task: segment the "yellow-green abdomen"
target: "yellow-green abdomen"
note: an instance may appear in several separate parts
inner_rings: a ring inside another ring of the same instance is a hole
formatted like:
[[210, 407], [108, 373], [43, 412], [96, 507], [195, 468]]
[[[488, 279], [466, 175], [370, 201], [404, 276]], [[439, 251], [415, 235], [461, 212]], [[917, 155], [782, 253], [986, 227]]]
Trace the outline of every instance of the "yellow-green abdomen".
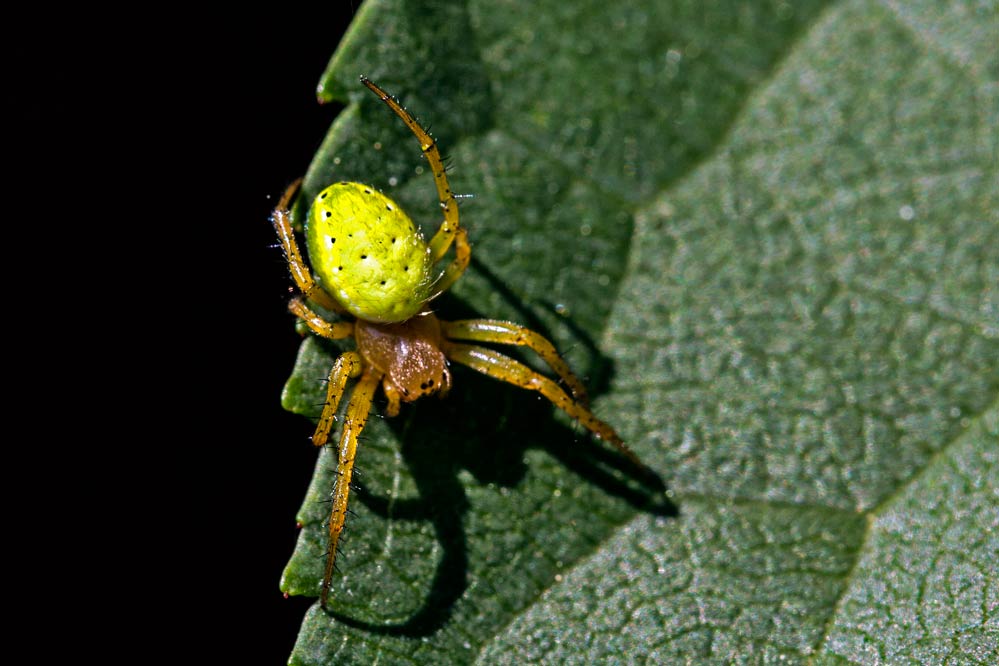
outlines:
[[401, 322], [415, 315], [431, 295], [431, 265], [427, 246], [416, 226], [397, 204], [370, 186], [357, 183], [342, 182], [327, 187], [315, 198], [306, 223], [305, 234], [311, 266], [327, 292], [359, 319], [378, 323]]

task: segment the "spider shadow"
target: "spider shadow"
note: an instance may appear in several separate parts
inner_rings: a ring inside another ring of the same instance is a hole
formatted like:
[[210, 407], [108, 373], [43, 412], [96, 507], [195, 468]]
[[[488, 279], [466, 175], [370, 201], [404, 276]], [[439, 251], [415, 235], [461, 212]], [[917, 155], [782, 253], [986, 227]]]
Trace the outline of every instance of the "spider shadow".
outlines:
[[[430, 636], [445, 626], [468, 586], [468, 549], [464, 525], [469, 503], [458, 474], [465, 469], [478, 483], [513, 488], [521, 482], [527, 473], [525, 454], [530, 449], [543, 449], [583, 480], [651, 515], [675, 517], [679, 509], [665, 497], [666, 487], [660, 477], [637, 465], [612, 447], [593, 439], [580, 425], [568, 426], [553, 416], [554, 406], [536, 394], [485, 376], [462, 366], [453, 366], [453, 389], [445, 400], [424, 399], [404, 407], [401, 416], [386, 421], [402, 440], [401, 454], [417, 488], [418, 499], [402, 500], [374, 495], [361, 487], [355, 496], [376, 514], [402, 520], [431, 521], [442, 552], [423, 605], [403, 623], [377, 624], [330, 611], [329, 615], [342, 623], [376, 634], [416, 637]], [[443, 318], [452, 319], [482, 316], [462, 304], [444, 298], [440, 311]], [[544, 325], [528, 309], [515, 305], [528, 326], [548, 337]], [[495, 287], [514, 304], [518, 301], [497, 279]], [[581, 341], [593, 354], [600, 355], [592, 341], [581, 334]], [[480, 273], [493, 281], [496, 277], [479, 265]], [[605, 383], [611, 375], [607, 368], [599, 374]], [[604, 369], [610, 364], [602, 357]]]

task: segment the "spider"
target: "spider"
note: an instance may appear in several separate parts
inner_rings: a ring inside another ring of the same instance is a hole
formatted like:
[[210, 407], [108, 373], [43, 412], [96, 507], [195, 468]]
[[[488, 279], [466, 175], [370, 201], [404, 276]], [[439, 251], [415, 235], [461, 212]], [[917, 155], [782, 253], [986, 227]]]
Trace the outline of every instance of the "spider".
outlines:
[[[329, 373], [327, 395], [311, 442], [316, 446], [327, 445], [348, 381], [357, 380], [345, 411], [337, 453], [337, 471], [328, 524], [328, 548], [320, 596], [322, 609], [327, 609], [339, 538], [344, 526], [359, 435], [365, 426], [375, 392], [380, 384], [387, 399], [386, 415], [397, 416], [401, 404], [431, 394], [445, 395], [451, 387], [450, 362], [462, 364], [496, 379], [538, 392], [601, 439], [610, 443], [642, 469], [646, 469], [611, 426], [596, 417], [589, 409], [586, 389], [546, 337], [512, 322], [490, 319], [441, 321], [429, 304], [458, 280], [470, 262], [471, 250], [465, 228], [460, 225], [458, 208], [435, 140], [397, 100], [363, 75], [360, 82], [380, 98], [413, 131], [431, 168], [444, 220], [428, 244], [401, 207], [370, 185], [341, 181], [322, 190], [311, 205], [304, 228], [311, 271], [296, 242], [289, 207], [302, 179], [289, 185], [271, 216], [299, 295], [291, 299], [289, 309], [317, 335], [333, 340], [353, 338], [357, 349], [340, 354]], [[559, 383], [492, 349], [471, 343], [493, 343], [525, 346], [537, 353], [560, 379]], [[343, 318], [331, 322], [310, 306], [310, 302]], [[454, 258], [441, 269], [435, 268], [454, 245]]]

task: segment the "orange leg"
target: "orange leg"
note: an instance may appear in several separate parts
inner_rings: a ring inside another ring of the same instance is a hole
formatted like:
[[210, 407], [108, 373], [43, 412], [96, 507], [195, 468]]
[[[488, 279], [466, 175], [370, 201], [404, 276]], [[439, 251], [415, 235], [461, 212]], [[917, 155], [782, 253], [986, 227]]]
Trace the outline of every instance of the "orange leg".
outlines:
[[389, 417], [394, 417], [398, 415], [401, 407], [401, 394], [392, 384], [387, 381], [383, 383], [383, 391], [388, 401], [385, 412], [385, 415]]
[[434, 290], [431, 299], [436, 298], [449, 289], [462, 275], [470, 262], [471, 248], [467, 238], [467, 232], [463, 227], [459, 227], [454, 235], [456, 253], [454, 259], [441, 274], [434, 284]]
[[326, 609], [335, 563], [338, 541], [345, 523], [350, 487], [357, 447], [358, 438], [366, 423], [374, 393], [381, 378], [377, 372], [365, 372], [356, 386], [346, 411], [340, 442], [337, 452], [337, 476], [332, 497], [331, 513], [328, 525], [329, 544], [321, 592], [321, 607]]
[[315, 446], [324, 446], [327, 442], [334, 423], [336, 419], [336, 414], [348, 380], [360, 376], [363, 367], [361, 357], [357, 352], [351, 351], [343, 354], [336, 360], [329, 374], [326, 400], [315, 431], [312, 437], [312, 441]]
[[[455, 197], [449, 186], [444, 166], [435, 140], [397, 100], [367, 78], [361, 76], [361, 82], [381, 99], [402, 120], [418, 139], [432, 171], [441, 207], [444, 213], [444, 221], [429, 243], [432, 261], [436, 262], [444, 255], [460, 232], [459, 215]], [[456, 269], [457, 261], [448, 268], [444, 278], [447, 284], [439, 289], [443, 292], [465, 268]], [[460, 256], [461, 250], [462, 238], [458, 238]], [[467, 249], [467, 241], [463, 242]]]
[[559, 376], [568, 387], [576, 401], [584, 407], [588, 406], [588, 395], [582, 383], [572, 372], [552, 344], [543, 336], [527, 328], [507, 321], [486, 319], [441, 322], [442, 335], [449, 339], [455, 339], [525, 346], [536, 352]]
[[624, 442], [611, 426], [600, 420], [587, 408], [575, 401], [560, 387], [553, 381], [509, 357], [487, 348], [470, 345], [445, 343], [444, 348], [448, 358], [494, 378], [531, 390], [538, 391], [556, 406], [578, 421], [598, 438], [605, 440], [614, 445], [619, 451], [644, 470], [649, 470]]
[[305, 322], [314, 333], [323, 337], [336, 340], [351, 337], [354, 332], [354, 322], [329, 322], [309, 308], [300, 298], [294, 298], [289, 303], [289, 310]]
[[272, 214], [271, 219], [280, 241], [292, 276], [298, 288], [305, 298], [313, 301], [326, 309], [341, 313], [347, 312], [327, 294], [315, 281], [300, 252], [292, 227], [289, 207], [291, 199], [301, 185], [302, 179], [298, 179], [288, 187]]

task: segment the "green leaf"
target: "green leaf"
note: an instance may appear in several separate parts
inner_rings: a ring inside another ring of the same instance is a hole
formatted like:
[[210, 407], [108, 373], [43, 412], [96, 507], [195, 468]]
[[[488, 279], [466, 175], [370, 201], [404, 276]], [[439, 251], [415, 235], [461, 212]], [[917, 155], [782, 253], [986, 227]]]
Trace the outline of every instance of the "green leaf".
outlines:
[[[750, 663], [994, 663], [999, 656], [999, 119], [998, 9], [995, 2], [696, 3], [645, 1], [452, 2], [368, 0], [321, 80], [321, 97], [349, 100], [308, 172], [304, 201], [335, 179], [368, 181], [396, 199], [430, 232], [439, 221], [435, 195], [412, 135], [356, 79], [366, 73], [429, 123], [453, 165], [452, 186], [475, 197], [461, 206], [474, 247], [472, 268], [438, 306], [442, 317], [487, 316], [518, 320], [552, 337], [592, 389], [596, 409], [661, 476], [669, 490], [668, 502], [537, 395], [456, 368], [451, 396], [408, 404], [398, 418], [371, 420], [358, 455], [359, 482], [328, 615], [312, 606], [292, 656], [295, 664]], [[325, 546], [322, 522], [336, 462], [324, 451], [300, 515], [304, 530], [281, 585], [290, 594], [317, 595]], [[336, 346], [308, 339], [284, 395], [287, 408], [315, 417]]]

